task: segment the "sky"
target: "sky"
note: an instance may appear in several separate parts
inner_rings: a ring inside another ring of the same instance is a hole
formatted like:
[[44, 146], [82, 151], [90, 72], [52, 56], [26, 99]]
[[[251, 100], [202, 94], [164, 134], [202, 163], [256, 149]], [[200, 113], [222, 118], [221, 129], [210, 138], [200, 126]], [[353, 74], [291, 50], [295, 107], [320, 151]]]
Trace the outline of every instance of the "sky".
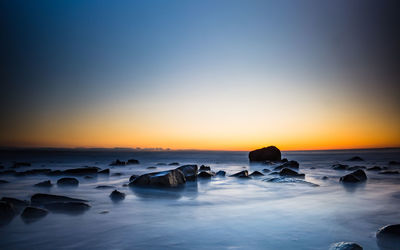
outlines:
[[51, 1], [0, 1], [1, 48], [0, 123], [0, 147], [160, 147], [176, 149], [247, 150], [273, 144], [284, 150], [400, 147], [400, 107], [399, 4], [394, 1], [343, 0], [335, 1], [265, 1], [249, 0], [177, 1], [173, 0], [119, 1]]

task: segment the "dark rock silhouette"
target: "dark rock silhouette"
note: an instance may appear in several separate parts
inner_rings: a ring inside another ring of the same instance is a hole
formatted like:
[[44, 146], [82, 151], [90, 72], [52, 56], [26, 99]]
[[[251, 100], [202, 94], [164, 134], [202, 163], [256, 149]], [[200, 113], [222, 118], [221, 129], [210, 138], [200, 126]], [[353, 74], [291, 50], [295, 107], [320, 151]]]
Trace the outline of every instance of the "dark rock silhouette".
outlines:
[[266, 147], [252, 151], [249, 154], [249, 158], [250, 162], [255, 162], [274, 161], [280, 161], [281, 159], [281, 153], [279, 149], [277, 147], [273, 146], [268, 146], [270, 147]]
[[389, 161], [388, 164], [391, 165], [400, 165], [400, 161]]
[[98, 170], [98, 174], [110, 175], [108, 174], [110, 174], [110, 169], [104, 169], [99, 171]]
[[192, 181], [196, 180], [198, 172], [198, 166], [193, 164], [194, 165], [184, 165], [180, 167], [176, 168], [182, 171], [185, 176], [186, 180], [188, 181]]
[[44, 207], [52, 212], [57, 213], [62, 213], [75, 215], [77, 214], [81, 214], [88, 210], [90, 207], [89, 205], [83, 202], [55, 202], [51, 203], [48, 203], [44, 204]]
[[363, 249], [359, 244], [352, 242], [340, 242], [332, 244], [329, 250], [363, 250]]
[[116, 201], [120, 201], [125, 199], [125, 194], [116, 190], [114, 190], [110, 195], [111, 200]]
[[249, 178], [249, 175], [247, 170], [245, 170], [240, 172], [239, 172], [232, 175], [230, 176], [232, 177], [247, 178]]
[[283, 168], [279, 173], [280, 176], [284, 176], [297, 177], [303, 177], [306, 175], [302, 174], [301, 174], [289, 168]]
[[44, 217], [48, 214], [48, 211], [40, 208], [32, 207], [26, 207], [22, 213], [21, 216], [22, 220], [26, 223], [31, 223], [36, 221]]
[[367, 177], [364, 171], [360, 169], [355, 171], [340, 178], [340, 181], [343, 182], [351, 182], [353, 183], [358, 182], [362, 182], [367, 180]]
[[143, 186], [164, 187], [177, 187], [187, 182], [184, 174], [181, 170], [177, 169], [173, 170], [166, 171], [160, 172], [156, 172], [142, 175], [138, 177], [129, 184], [131, 186]]
[[51, 181], [49, 180], [45, 181], [43, 181], [36, 184], [33, 186], [40, 187], [51, 187], [52, 185]]
[[39, 194], [34, 194], [31, 198], [31, 204], [40, 205], [57, 202], [87, 202], [87, 200], [72, 198], [65, 196], [56, 195], [37, 193]]
[[67, 177], [66, 178], [62, 178], [57, 181], [57, 185], [62, 186], [77, 186], [79, 185], [79, 181], [75, 178], [71, 178]]
[[346, 169], [350, 166], [343, 164], [334, 164], [332, 167], [332, 169], [337, 170], [348, 170]]
[[177, 166], [181, 165], [177, 162], [171, 162], [173, 163], [169, 163], [168, 165], [173, 166]]
[[280, 183], [288, 183], [305, 184], [314, 187], [316, 187], [320, 185], [316, 184], [302, 180], [297, 178], [283, 177], [276, 177], [274, 178], [268, 179], [267, 182]]
[[201, 165], [199, 169], [201, 171], [210, 171], [211, 170], [210, 166]]
[[217, 176], [224, 177], [226, 174], [226, 172], [222, 170], [221, 170], [217, 172], [216, 175]]
[[129, 159], [126, 164], [128, 165], [139, 164], [140, 162], [138, 160], [134, 159]]
[[260, 176], [264, 176], [264, 174], [262, 174], [262, 173], [258, 171], [256, 171], [252, 172], [249, 176], [254, 177]]
[[148, 169], [156, 169], [158, 167], [152, 166], [148, 167], [146, 168]]
[[138, 175], [134, 175], [136, 174], [132, 175], [131, 174], [129, 181], [130, 182], [131, 182], [137, 178], [138, 177], [140, 176]]
[[122, 161], [121, 161], [118, 159], [108, 165], [113, 166], [125, 166], [126, 164], [126, 162]]
[[354, 157], [347, 159], [347, 161], [364, 161], [364, 159], [362, 159], [362, 158], [358, 156], [354, 156]]
[[95, 188], [97, 189], [112, 189], [116, 187], [109, 185], [108, 185], [100, 185]]
[[9, 203], [4, 201], [0, 201], [0, 226], [2, 226], [6, 225], [10, 223], [17, 213], [17, 212], [13, 205]]
[[210, 178], [216, 175], [214, 174], [216, 173], [209, 171], [202, 171], [198, 174], [198, 178]]
[[328, 176], [324, 176], [323, 175], [322, 180], [326, 180], [330, 178]]
[[400, 249], [400, 224], [394, 224], [392, 225], [388, 225], [381, 228], [376, 232], [377, 242], [378, 246], [383, 250]]
[[123, 174], [124, 173], [115, 172], [117, 173], [113, 173], [112, 176], [122, 176]]
[[29, 206], [29, 201], [23, 200], [18, 199], [10, 197], [4, 197], [0, 200], [2, 201], [11, 204], [16, 212], [19, 212], [24, 208], [28, 206]]
[[299, 163], [296, 161], [291, 160], [291, 161], [286, 162], [283, 164], [274, 168], [274, 170], [280, 170], [284, 168], [291, 168], [298, 169], [299, 167]]

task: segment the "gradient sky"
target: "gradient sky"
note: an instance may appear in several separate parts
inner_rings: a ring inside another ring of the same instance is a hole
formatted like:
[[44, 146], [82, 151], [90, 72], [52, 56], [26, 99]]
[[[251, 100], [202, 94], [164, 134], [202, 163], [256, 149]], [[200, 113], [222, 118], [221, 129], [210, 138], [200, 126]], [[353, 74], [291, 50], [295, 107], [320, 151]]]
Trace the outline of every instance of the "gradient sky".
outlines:
[[0, 146], [39, 147], [168, 147], [174, 149], [212, 149], [245, 150], [274, 144], [282, 149], [317, 149], [387, 147], [400, 146], [399, 25], [399, 7], [396, 1], [243, 1], [172, 1], [6, 1], [0, 3], [1, 46], [0, 129]]

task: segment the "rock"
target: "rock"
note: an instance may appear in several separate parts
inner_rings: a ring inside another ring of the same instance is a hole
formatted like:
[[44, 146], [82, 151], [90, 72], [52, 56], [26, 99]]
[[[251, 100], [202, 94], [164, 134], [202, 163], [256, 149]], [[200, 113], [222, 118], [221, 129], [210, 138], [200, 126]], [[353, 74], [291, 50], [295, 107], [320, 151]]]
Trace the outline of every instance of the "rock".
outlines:
[[19, 212], [24, 208], [28, 206], [29, 206], [29, 201], [23, 200], [18, 199], [10, 197], [4, 197], [0, 200], [3, 202], [5, 202], [11, 204], [16, 212]]
[[27, 162], [15, 162], [12, 167], [12, 168], [27, 167], [31, 166], [31, 163]]
[[102, 174], [109, 175], [110, 173], [110, 169], [106, 169], [98, 171], [98, 174]]
[[121, 162], [118, 158], [117, 160], [109, 164], [111, 166], [125, 166], [126, 164], [126, 162], [122, 161]]
[[110, 198], [114, 201], [120, 201], [124, 199], [125, 199], [125, 194], [116, 190], [115, 190], [110, 194]]
[[198, 167], [197, 165], [183, 165], [183, 166], [176, 168], [182, 171], [185, 176], [186, 180], [188, 181], [192, 181], [196, 180], [197, 177]]
[[364, 166], [354, 166], [347, 168], [347, 170], [352, 171], [360, 169], [366, 169], [366, 167]]
[[62, 186], [77, 186], [79, 185], [79, 181], [75, 178], [71, 178], [67, 177], [66, 178], [62, 178], [57, 181], [57, 185]]
[[274, 170], [280, 170], [284, 168], [291, 168], [298, 169], [299, 167], [299, 163], [296, 161], [291, 161], [293, 160], [289, 161], [279, 166], [274, 168]]
[[47, 174], [51, 172], [51, 169], [31, 169], [33, 170], [29, 170], [21, 172], [16, 172], [15, 175], [18, 176], [23, 176], [34, 175], [43, 174]]
[[156, 169], [156, 167], [154, 166], [149, 166], [151, 167], [147, 167], [147, 169]]
[[281, 153], [279, 149], [277, 147], [273, 146], [268, 146], [270, 147], [266, 147], [252, 151], [249, 154], [249, 158], [250, 162], [255, 162], [274, 161], [280, 161], [281, 159]]
[[100, 169], [97, 167], [83, 167], [81, 168], [77, 168], [64, 170], [63, 173], [67, 175], [84, 175], [97, 174]]
[[131, 182], [137, 178], [138, 177], [140, 176], [138, 175], [134, 175], [136, 174], [132, 175], [131, 176], [129, 180], [129, 182]]
[[355, 171], [340, 178], [340, 181], [343, 182], [362, 182], [368, 179], [364, 171], [360, 169]]
[[210, 166], [201, 165], [199, 169], [201, 171], [211, 171], [211, 170]]
[[173, 163], [169, 163], [168, 165], [173, 166], [177, 166], [181, 165], [177, 162], [171, 162]]
[[139, 164], [140, 162], [138, 160], [134, 159], [129, 159], [126, 164], [128, 165]]
[[382, 168], [378, 166], [374, 166], [374, 167], [367, 168], [367, 171], [381, 171], [382, 169]]
[[276, 178], [268, 179], [267, 182], [282, 183], [290, 183], [305, 184], [314, 187], [318, 186], [320, 185], [316, 184], [299, 179], [295, 178], [281, 177], [274, 177]]
[[187, 182], [184, 174], [181, 170], [177, 169], [173, 170], [145, 174], [138, 177], [129, 184], [131, 186], [143, 186], [164, 187], [177, 187]]
[[80, 214], [83, 213], [91, 207], [87, 204], [83, 202], [74, 202], [70, 201], [68, 202], [58, 202], [48, 203], [44, 204], [44, 207], [49, 210], [56, 213], [76, 214]]
[[34, 194], [31, 198], [31, 204], [40, 205], [57, 202], [88, 202], [85, 200], [79, 199], [67, 197], [68, 196], [63, 196], [47, 194], [37, 193], [39, 194]]
[[202, 171], [198, 174], [198, 178], [210, 178], [216, 175], [214, 174], [216, 173], [214, 173], [210, 171]]
[[60, 170], [56, 170], [52, 171], [48, 173], [47, 174], [47, 175], [52, 176], [59, 176], [63, 174], [64, 173]]
[[48, 214], [48, 211], [40, 208], [32, 207], [26, 207], [23, 211], [21, 215], [21, 217], [25, 223], [30, 223], [38, 220], [44, 217]]
[[382, 171], [378, 173], [381, 174], [385, 174], [392, 175], [399, 174], [400, 172], [398, 171], [392, 171], [388, 170], [386, 171]]
[[45, 181], [41, 182], [40, 182], [34, 185], [34, 186], [39, 187], [51, 187], [52, 185], [50, 180]]
[[400, 165], [400, 161], [389, 161], [389, 163], [387, 164], [392, 165]]
[[115, 173], [113, 173], [112, 176], [122, 176], [124, 174], [117, 172]]
[[0, 180], [0, 184], [4, 184], [9, 183], [8, 181], [4, 180]]
[[217, 172], [216, 175], [216, 176], [225, 177], [226, 173], [225, 171], [221, 170]]
[[4, 201], [0, 201], [0, 226], [10, 223], [17, 213], [17, 212], [12, 204], [9, 203]]
[[330, 178], [328, 176], [324, 176], [323, 175], [322, 180], [326, 180]]
[[304, 174], [300, 174], [297, 172], [291, 169], [287, 168], [283, 168], [279, 173], [280, 176], [284, 176], [297, 177], [303, 177], [306, 175]]
[[115, 187], [114, 186], [106, 185], [100, 185], [95, 188], [97, 189], [114, 189]]
[[262, 171], [266, 173], [268, 173], [272, 171], [269, 169], [263, 169]]
[[339, 243], [332, 244], [329, 250], [363, 250], [363, 248], [359, 245], [357, 243], [351, 242], [337, 242]]
[[392, 225], [388, 225], [381, 228], [376, 232], [377, 242], [378, 246], [383, 250], [400, 249], [400, 224], [394, 224]]
[[364, 161], [361, 157], [357, 156], [355, 156], [349, 159], [346, 160], [348, 161]]
[[283, 158], [283, 160], [282, 158], [280, 162], [283, 163], [288, 162], [288, 159], [287, 158]]
[[249, 175], [249, 176], [254, 177], [260, 176], [264, 176], [264, 174], [262, 174], [262, 173], [258, 171], [254, 171], [254, 172]]
[[241, 171], [230, 176], [232, 177], [247, 178], [249, 178], [248, 171], [246, 170], [242, 171]]
[[335, 164], [331, 167], [335, 170], [345, 170], [350, 166], [343, 164]]

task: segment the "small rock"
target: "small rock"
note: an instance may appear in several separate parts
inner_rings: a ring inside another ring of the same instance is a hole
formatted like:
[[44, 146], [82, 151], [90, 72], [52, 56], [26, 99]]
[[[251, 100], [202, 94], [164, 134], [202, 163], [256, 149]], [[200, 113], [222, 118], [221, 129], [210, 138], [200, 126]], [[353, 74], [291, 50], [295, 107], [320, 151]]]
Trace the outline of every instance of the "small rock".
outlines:
[[346, 160], [348, 161], [364, 161], [361, 157], [357, 156], [355, 156], [349, 159]]
[[125, 166], [126, 164], [126, 162], [122, 161], [121, 162], [118, 158], [117, 160], [109, 164], [111, 166]]
[[109, 175], [110, 173], [110, 169], [105, 169], [100, 171], [99, 170], [98, 174], [102, 174]]
[[34, 185], [34, 186], [39, 187], [51, 187], [52, 185], [51, 181], [49, 180], [41, 182], [40, 182]]
[[346, 170], [349, 166], [348, 165], [340, 164], [335, 164], [331, 167], [335, 170]]
[[125, 199], [125, 194], [116, 190], [115, 190], [110, 194], [110, 198], [114, 201], [120, 201], [124, 199]]
[[224, 177], [226, 174], [226, 172], [222, 170], [221, 170], [217, 172], [216, 175], [217, 176]]
[[74, 178], [64, 177], [66, 178], [62, 178], [57, 181], [57, 185], [62, 186], [77, 186], [79, 185], [79, 181], [75, 178]]
[[250, 178], [247, 170], [243, 170], [245, 171], [241, 171], [232, 175], [231, 176], [231, 177], [246, 178]]
[[12, 204], [2, 201], [0, 201], [0, 225], [5, 225], [9, 223], [10, 223], [17, 213], [17, 212]]
[[132, 177], [129, 178], [129, 182], [131, 182], [137, 178], [138, 177], [140, 176], [138, 175], [134, 175], [136, 174], [130, 176]]
[[173, 166], [177, 166], [181, 165], [177, 162], [171, 162], [173, 163], [169, 163], [168, 165]]
[[147, 167], [147, 169], [156, 169], [156, 167], [154, 166], [149, 166], [151, 167]]
[[210, 166], [201, 165], [199, 169], [201, 171], [210, 171], [211, 170]]
[[31, 223], [40, 219], [44, 217], [48, 214], [48, 211], [40, 208], [32, 207], [26, 207], [23, 212], [22, 211], [21, 217], [25, 223]]
[[280, 176], [284, 176], [297, 177], [303, 177], [306, 175], [304, 174], [300, 174], [297, 172], [291, 169], [287, 168], [283, 168], [279, 173]]
[[44, 205], [46, 209], [56, 213], [75, 214], [79, 214], [83, 213], [91, 207], [87, 204], [82, 202], [54, 202], [52, 203], [48, 203]]
[[355, 171], [340, 178], [340, 181], [343, 182], [362, 182], [368, 179], [364, 171], [360, 169]]
[[273, 146], [268, 146], [270, 147], [266, 147], [252, 151], [249, 154], [249, 158], [250, 162], [256, 162], [275, 161], [280, 161], [281, 159], [281, 153], [279, 149], [277, 147]]
[[298, 169], [299, 167], [299, 163], [296, 161], [291, 161], [293, 160], [289, 161], [279, 166], [274, 168], [274, 170], [280, 170], [284, 168], [291, 168]]
[[181, 170], [177, 169], [166, 171], [161, 172], [157, 172], [145, 174], [138, 177], [129, 184], [131, 186], [143, 186], [164, 187], [177, 187], [185, 183], [186, 183], [186, 178], [184, 174]]
[[24, 208], [28, 206], [29, 206], [29, 201], [23, 200], [18, 199], [10, 197], [4, 197], [0, 200], [7, 203], [12, 204], [13, 207], [16, 212], [19, 212]]
[[322, 180], [326, 180], [330, 178], [328, 176], [324, 176], [323, 175]]
[[60, 202], [88, 202], [85, 200], [72, 198], [65, 196], [56, 195], [37, 193], [39, 194], [34, 194], [31, 198], [31, 202], [32, 204], [41, 205], [49, 203]]
[[359, 245], [357, 243], [351, 242], [337, 242], [339, 243], [332, 244], [329, 250], [363, 250], [363, 248]]
[[113, 173], [112, 176], [122, 176], [124, 174], [117, 172], [115, 173]]
[[210, 178], [216, 175], [214, 174], [216, 173], [214, 173], [210, 171], [201, 171], [198, 175], [199, 178]]
[[260, 176], [264, 176], [264, 174], [262, 174], [262, 173], [258, 171], [254, 171], [254, 172], [249, 175], [249, 176], [254, 177]]
[[8, 181], [4, 180], [0, 180], [0, 184], [4, 184], [9, 183]]
[[269, 169], [263, 169], [262, 171], [266, 173], [268, 173], [272, 171]]
[[129, 159], [126, 164], [129, 165], [135, 164], [139, 164], [140, 162], [138, 160], [134, 159]]
[[196, 180], [197, 177], [198, 167], [197, 165], [183, 165], [183, 166], [176, 168], [180, 170], [184, 173], [184, 174], [187, 181], [192, 181]]

